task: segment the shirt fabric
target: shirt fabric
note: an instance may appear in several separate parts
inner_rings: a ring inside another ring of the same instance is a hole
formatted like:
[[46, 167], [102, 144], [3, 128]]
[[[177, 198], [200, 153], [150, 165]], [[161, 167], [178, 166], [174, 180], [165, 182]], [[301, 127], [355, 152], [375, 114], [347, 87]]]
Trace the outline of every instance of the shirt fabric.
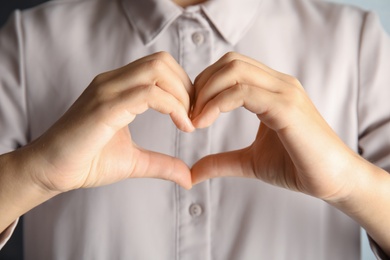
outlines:
[[[136, 59], [158, 51], [168, 51], [193, 79], [204, 69], [229, 51], [235, 51], [251, 57], [277, 70], [297, 77], [322, 115], [347, 145], [384, 169], [390, 171], [390, 41], [380, 26], [376, 16], [358, 9], [314, 0], [211, 0], [201, 5], [182, 9], [168, 0], [59, 0], [22, 12], [16, 12], [0, 34], [0, 152], [7, 152], [38, 137], [62, 115], [97, 74], [122, 66]], [[71, 191], [53, 198], [27, 213], [24, 219], [25, 259], [290, 259], [359, 259], [359, 225], [350, 218], [321, 200], [299, 193], [272, 186], [257, 180], [237, 178], [216, 178], [202, 183], [187, 191], [170, 182], [156, 179], [131, 179], [103, 187]], [[169, 117], [150, 110], [139, 116], [129, 125], [134, 141], [144, 148], [178, 157], [190, 166], [204, 155], [246, 147], [252, 143], [258, 130], [259, 122], [255, 115], [242, 108], [221, 115], [211, 127], [188, 134], [177, 130]]]

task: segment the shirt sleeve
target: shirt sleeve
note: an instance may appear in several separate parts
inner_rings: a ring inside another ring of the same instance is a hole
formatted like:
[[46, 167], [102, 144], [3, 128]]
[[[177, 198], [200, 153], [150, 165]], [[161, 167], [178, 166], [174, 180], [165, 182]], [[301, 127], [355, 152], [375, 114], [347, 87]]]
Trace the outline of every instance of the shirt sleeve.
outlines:
[[16, 10], [6, 24], [0, 31], [0, 118], [0, 154], [6, 153], [15, 149], [19, 146], [26, 144], [28, 136], [27, 131], [28, 126], [25, 87], [24, 70], [23, 39], [21, 21], [21, 13]]
[[1, 233], [0, 234], [0, 250], [1, 250], [10, 238], [12, 235], [17, 225], [18, 221], [17, 219], [16, 221], [11, 224], [8, 228]]
[[[361, 36], [359, 60], [360, 79], [358, 118], [359, 122], [359, 149], [363, 157], [390, 173], [390, 104], [389, 100], [390, 96], [390, 39], [387, 33], [383, 29], [377, 16], [372, 13], [367, 13]], [[371, 249], [378, 259], [390, 259], [384, 253], [373, 239], [369, 237]]]
[[390, 39], [380, 24], [378, 17], [372, 13], [367, 13], [361, 36], [359, 64], [360, 78], [358, 118], [359, 124], [359, 143], [361, 155], [369, 161], [390, 172], [390, 104], [389, 100], [390, 96], [390, 75], [389, 71], [390, 65]]
[[368, 236], [370, 247], [372, 251], [378, 260], [388, 260], [390, 259], [377, 244], [370, 236]]
[[[22, 145], [27, 143], [27, 119], [25, 95], [25, 90], [23, 64], [23, 57], [22, 36], [20, 11], [16, 11], [7, 22], [0, 30], [0, 154], [6, 153], [11, 151]], [[0, 234], [0, 251], [13, 233], [18, 222], [18, 219]]]

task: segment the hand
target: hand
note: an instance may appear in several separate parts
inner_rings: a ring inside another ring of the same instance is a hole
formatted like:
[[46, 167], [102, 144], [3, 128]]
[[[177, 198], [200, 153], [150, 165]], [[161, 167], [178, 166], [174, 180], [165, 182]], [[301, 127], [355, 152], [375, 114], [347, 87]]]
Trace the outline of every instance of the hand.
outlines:
[[352, 151], [348, 149], [332, 130], [321, 116], [306, 94], [303, 88], [297, 79], [271, 69], [262, 64], [247, 57], [234, 53], [229, 53], [202, 72], [195, 81], [195, 103], [192, 115], [194, 126], [198, 128], [208, 127], [214, 122], [221, 112], [227, 112], [242, 106], [256, 114], [261, 121], [257, 136], [252, 145], [241, 150], [208, 156], [202, 159], [193, 166], [192, 171], [193, 182], [198, 183], [209, 178], [224, 176], [236, 176], [256, 178], [278, 186], [306, 193], [319, 198], [331, 200], [338, 199], [348, 195], [353, 185], [350, 168], [358, 158]]
[[150, 108], [171, 116], [173, 121], [179, 129], [189, 132], [194, 129], [188, 116], [192, 84], [187, 75], [171, 56], [166, 53], [157, 53], [138, 60], [122, 68], [97, 76], [90, 85], [60, 120], [41, 137], [21, 150], [21, 153], [35, 154], [32, 163], [39, 166], [39, 171], [33, 174], [32, 179], [48, 190], [61, 192], [73, 189], [98, 186], [115, 182], [126, 178], [149, 177], [171, 180], [188, 189], [191, 185], [190, 169], [180, 160], [166, 155], [144, 150], [133, 143], [128, 127], [135, 117]]

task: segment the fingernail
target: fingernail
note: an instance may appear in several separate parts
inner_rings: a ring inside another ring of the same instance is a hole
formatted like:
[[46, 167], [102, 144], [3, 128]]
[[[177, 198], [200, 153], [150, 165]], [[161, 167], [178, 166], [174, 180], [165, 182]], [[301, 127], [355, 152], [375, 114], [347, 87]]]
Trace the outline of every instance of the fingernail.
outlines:
[[206, 126], [205, 126], [201, 117], [198, 116], [192, 119], [192, 124], [196, 129], [208, 127]]
[[192, 122], [189, 117], [186, 117], [185, 120], [185, 122], [190, 133], [191, 132], [195, 130], [195, 128]]

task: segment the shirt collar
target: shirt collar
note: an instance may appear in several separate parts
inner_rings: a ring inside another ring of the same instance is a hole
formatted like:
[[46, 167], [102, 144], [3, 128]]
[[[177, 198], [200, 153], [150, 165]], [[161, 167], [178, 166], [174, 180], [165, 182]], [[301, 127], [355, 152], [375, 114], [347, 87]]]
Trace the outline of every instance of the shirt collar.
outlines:
[[[239, 41], [254, 19], [258, 8], [262, 0], [209, 0], [200, 6], [204, 13], [225, 40], [233, 45]], [[170, 0], [122, 0], [126, 13], [130, 22], [138, 32], [144, 44], [150, 44], [177, 18], [184, 12], [183, 8], [179, 7]]]

